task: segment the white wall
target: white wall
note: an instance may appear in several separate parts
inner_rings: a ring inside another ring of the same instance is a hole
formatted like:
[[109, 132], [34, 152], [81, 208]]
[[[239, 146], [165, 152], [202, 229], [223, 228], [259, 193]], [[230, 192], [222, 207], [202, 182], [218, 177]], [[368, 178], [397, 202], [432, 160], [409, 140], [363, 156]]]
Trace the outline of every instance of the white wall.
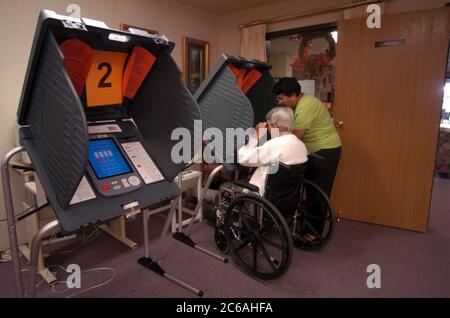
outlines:
[[[139, 26], [156, 30], [176, 43], [176, 47], [172, 55], [181, 69], [182, 66], [182, 37], [186, 36], [210, 42], [210, 56], [218, 56], [218, 50], [219, 24], [216, 16], [171, 0], [66, 0], [0, 0], [0, 38], [2, 42], [0, 53], [0, 155], [1, 159], [14, 146], [16, 114], [21, 92], [39, 11], [43, 9], [53, 10], [60, 14], [66, 14], [66, 9], [69, 4], [76, 3], [81, 7], [83, 17], [87, 17], [105, 22], [110, 28], [119, 29], [121, 23]], [[0, 251], [6, 248], [8, 244], [5, 222], [0, 222]], [[22, 186], [20, 182], [15, 182], [13, 191], [18, 198], [16, 203], [20, 204]], [[0, 219], [5, 219], [3, 195], [0, 190]]]

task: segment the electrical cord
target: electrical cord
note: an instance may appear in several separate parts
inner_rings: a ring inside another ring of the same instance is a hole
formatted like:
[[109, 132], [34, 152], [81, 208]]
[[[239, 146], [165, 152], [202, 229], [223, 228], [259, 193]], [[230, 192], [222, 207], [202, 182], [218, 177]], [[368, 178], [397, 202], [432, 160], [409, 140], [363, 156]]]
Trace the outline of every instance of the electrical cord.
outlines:
[[[84, 230], [82, 233], [82, 239], [81, 243], [77, 245], [73, 248], [69, 250], [64, 250], [53, 253], [51, 253], [52, 256], [57, 255], [65, 255], [70, 254], [76, 251], [81, 247], [84, 245], [89, 243], [97, 239], [100, 235], [100, 231], [98, 227], [94, 225], [94, 231], [93, 231], [86, 236], [86, 232]], [[56, 234], [58, 233], [54, 232], [51, 239], [50, 240], [54, 238]]]
[[[115, 279], [116, 275], [116, 271], [112, 268], [104, 267], [99, 268], [90, 269], [79, 272], [81, 273], [98, 272], [103, 271], [107, 271], [112, 273], [111, 277], [105, 281], [99, 284], [90, 287], [70, 295], [64, 298], [71, 298], [82, 294], [88, 291], [96, 289], [107, 285]], [[65, 293], [70, 290], [67, 286], [67, 281], [55, 281], [51, 286], [52, 293], [56, 295], [60, 295]], [[61, 269], [65, 272], [67, 272], [63, 266], [59, 265], [51, 265], [47, 268], [52, 268]], [[66, 285], [66, 288], [62, 290], [57, 290], [58, 285]], [[41, 280], [38, 284], [34, 287], [37, 288], [42, 284], [44, 280]], [[55, 276], [57, 275], [56, 271], [51, 273]], [[29, 271], [28, 269], [23, 271]]]
[[[40, 209], [46, 207], [48, 204], [45, 205], [38, 208], [36, 205], [34, 205], [25, 210], [21, 212], [17, 215], [15, 215], [16, 219], [20, 220], [20, 218], [22, 218], [28, 213], [34, 210], [35, 209]], [[9, 221], [5, 217], [4, 219], [0, 219], [0, 223]]]
[[[65, 297], [66, 298], [70, 298], [81, 295], [82, 294], [88, 291], [108, 285], [109, 283], [113, 281], [116, 276], [116, 273], [114, 269], [105, 267], [100, 267], [102, 268], [96, 268], [83, 271], [80, 272], [82, 273], [97, 272], [104, 271], [108, 271], [112, 273], [111, 277], [102, 283], [92, 286], [84, 290], [75, 293]], [[52, 285], [52, 291], [57, 295], [61, 294], [66, 292], [70, 288], [67, 288], [61, 291], [57, 291], [55, 286], [59, 283], [65, 284], [67, 287], [67, 283], [64, 281], [59, 281]], [[63, 268], [65, 270], [62, 266], [59, 267]]]
[[[113, 268], [103, 267], [81, 271], [81, 273], [97, 272], [102, 271], [108, 271], [112, 273], [111, 277], [105, 281], [101, 283], [75, 293], [65, 297], [66, 298], [70, 298], [78, 296], [88, 291], [93, 290], [107, 285], [116, 278], [116, 273]], [[82, 242], [70, 250], [67, 250], [56, 253], [52, 253], [52, 255], [56, 255], [69, 254], [74, 252], [82, 246], [91, 242], [98, 238], [100, 234], [100, 229], [96, 226], [94, 226], [94, 230], [87, 234], [85, 230], [82, 233]], [[56, 289], [58, 284], [68, 286], [66, 281], [57, 281], [51, 284], [51, 289], [54, 295], [59, 295], [65, 293], [70, 290], [67, 286], [65, 289], [60, 291]], [[11, 262], [11, 251], [7, 250], [0, 254], [0, 263], [5, 262]], [[63, 266], [59, 265], [50, 265], [46, 268], [57, 268], [61, 269], [65, 272], [67, 272]], [[58, 232], [56, 229], [52, 234], [50, 240], [54, 238]], [[37, 289], [45, 280], [41, 280], [35, 286]], [[21, 272], [29, 272], [29, 269], [22, 269]], [[57, 274], [56, 271], [52, 271], [52, 273], [56, 278]]]
[[38, 207], [35, 205], [34, 205], [25, 211], [23, 212], [18, 216], [16, 216], [16, 218], [17, 222], [21, 221], [32, 215], [37, 213], [51, 204], [47, 203], [43, 205], [39, 207]]

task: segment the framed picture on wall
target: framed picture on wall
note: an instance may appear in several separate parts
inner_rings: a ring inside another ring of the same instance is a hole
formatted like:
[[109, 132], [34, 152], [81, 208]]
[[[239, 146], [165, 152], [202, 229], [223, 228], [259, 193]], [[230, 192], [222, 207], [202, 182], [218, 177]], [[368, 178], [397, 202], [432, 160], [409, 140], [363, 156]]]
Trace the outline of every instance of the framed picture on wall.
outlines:
[[153, 34], [157, 35], [159, 34], [158, 31], [145, 28], [137, 26], [135, 26], [127, 24], [121, 23], [120, 26], [120, 30], [123, 31], [128, 31], [128, 29], [133, 28], [133, 29], [137, 29], [148, 32], [149, 34]]
[[187, 37], [183, 37], [183, 80], [192, 94], [194, 94], [202, 82], [206, 77], [209, 71], [209, 42], [194, 39]]

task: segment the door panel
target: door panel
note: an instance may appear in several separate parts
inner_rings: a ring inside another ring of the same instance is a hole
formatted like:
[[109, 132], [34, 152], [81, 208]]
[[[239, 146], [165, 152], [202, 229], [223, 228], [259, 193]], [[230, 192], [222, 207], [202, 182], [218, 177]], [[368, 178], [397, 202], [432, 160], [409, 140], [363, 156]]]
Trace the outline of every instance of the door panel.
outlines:
[[[338, 129], [343, 141], [343, 152], [333, 191], [332, 199], [337, 211], [343, 218], [423, 232], [427, 230], [440, 118], [450, 30], [449, 8], [438, 9], [382, 17], [382, 29], [368, 29], [365, 19], [343, 21], [338, 24], [339, 40], [337, 47], [336, 102], [335, 121], [343, 121], [343, 127]], [[375, 48], [375, 42], [391, 40], [406, 39], [406, 44]]]

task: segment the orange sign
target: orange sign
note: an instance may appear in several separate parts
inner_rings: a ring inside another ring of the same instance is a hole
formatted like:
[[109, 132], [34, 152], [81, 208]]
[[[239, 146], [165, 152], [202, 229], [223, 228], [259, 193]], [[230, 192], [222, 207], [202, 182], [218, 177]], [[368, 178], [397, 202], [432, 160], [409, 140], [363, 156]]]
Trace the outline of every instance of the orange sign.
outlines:
[[122, 92], [124, 96], [130, 99], [133, 99], [137, 93], [137, 92], [153, 66], [156, 60], [155, 56], [142, 47], [136, 46], [133, 50], [128, 62], [123, 78], [123, 83]]
[[62, 43], [60, 47], [65, 59], [65, 67], [68, 74], [73, 84], [78, 96], [81, 96], [84, 90], [86, 81], [94, 59], [94, 55], [93, 51], [90, 46], [83, 42], [77, 39], [70, 39]]
[[248, 70], [246, 69], [242, 69], [230, 64], [229, 67], [237, 79], [237, 85], [241, 88], [244, 93], [247, 93], [259, 80], [262, 76], [262, 73], [255, 69]]
[[87, 106], [92, 107], [105, 106], [109, 105], [122, 104], [122, 76], [125, 62], [127, 57], [126, 53], [104, 51], [94, 50], [95, 57], [86, 82]]

